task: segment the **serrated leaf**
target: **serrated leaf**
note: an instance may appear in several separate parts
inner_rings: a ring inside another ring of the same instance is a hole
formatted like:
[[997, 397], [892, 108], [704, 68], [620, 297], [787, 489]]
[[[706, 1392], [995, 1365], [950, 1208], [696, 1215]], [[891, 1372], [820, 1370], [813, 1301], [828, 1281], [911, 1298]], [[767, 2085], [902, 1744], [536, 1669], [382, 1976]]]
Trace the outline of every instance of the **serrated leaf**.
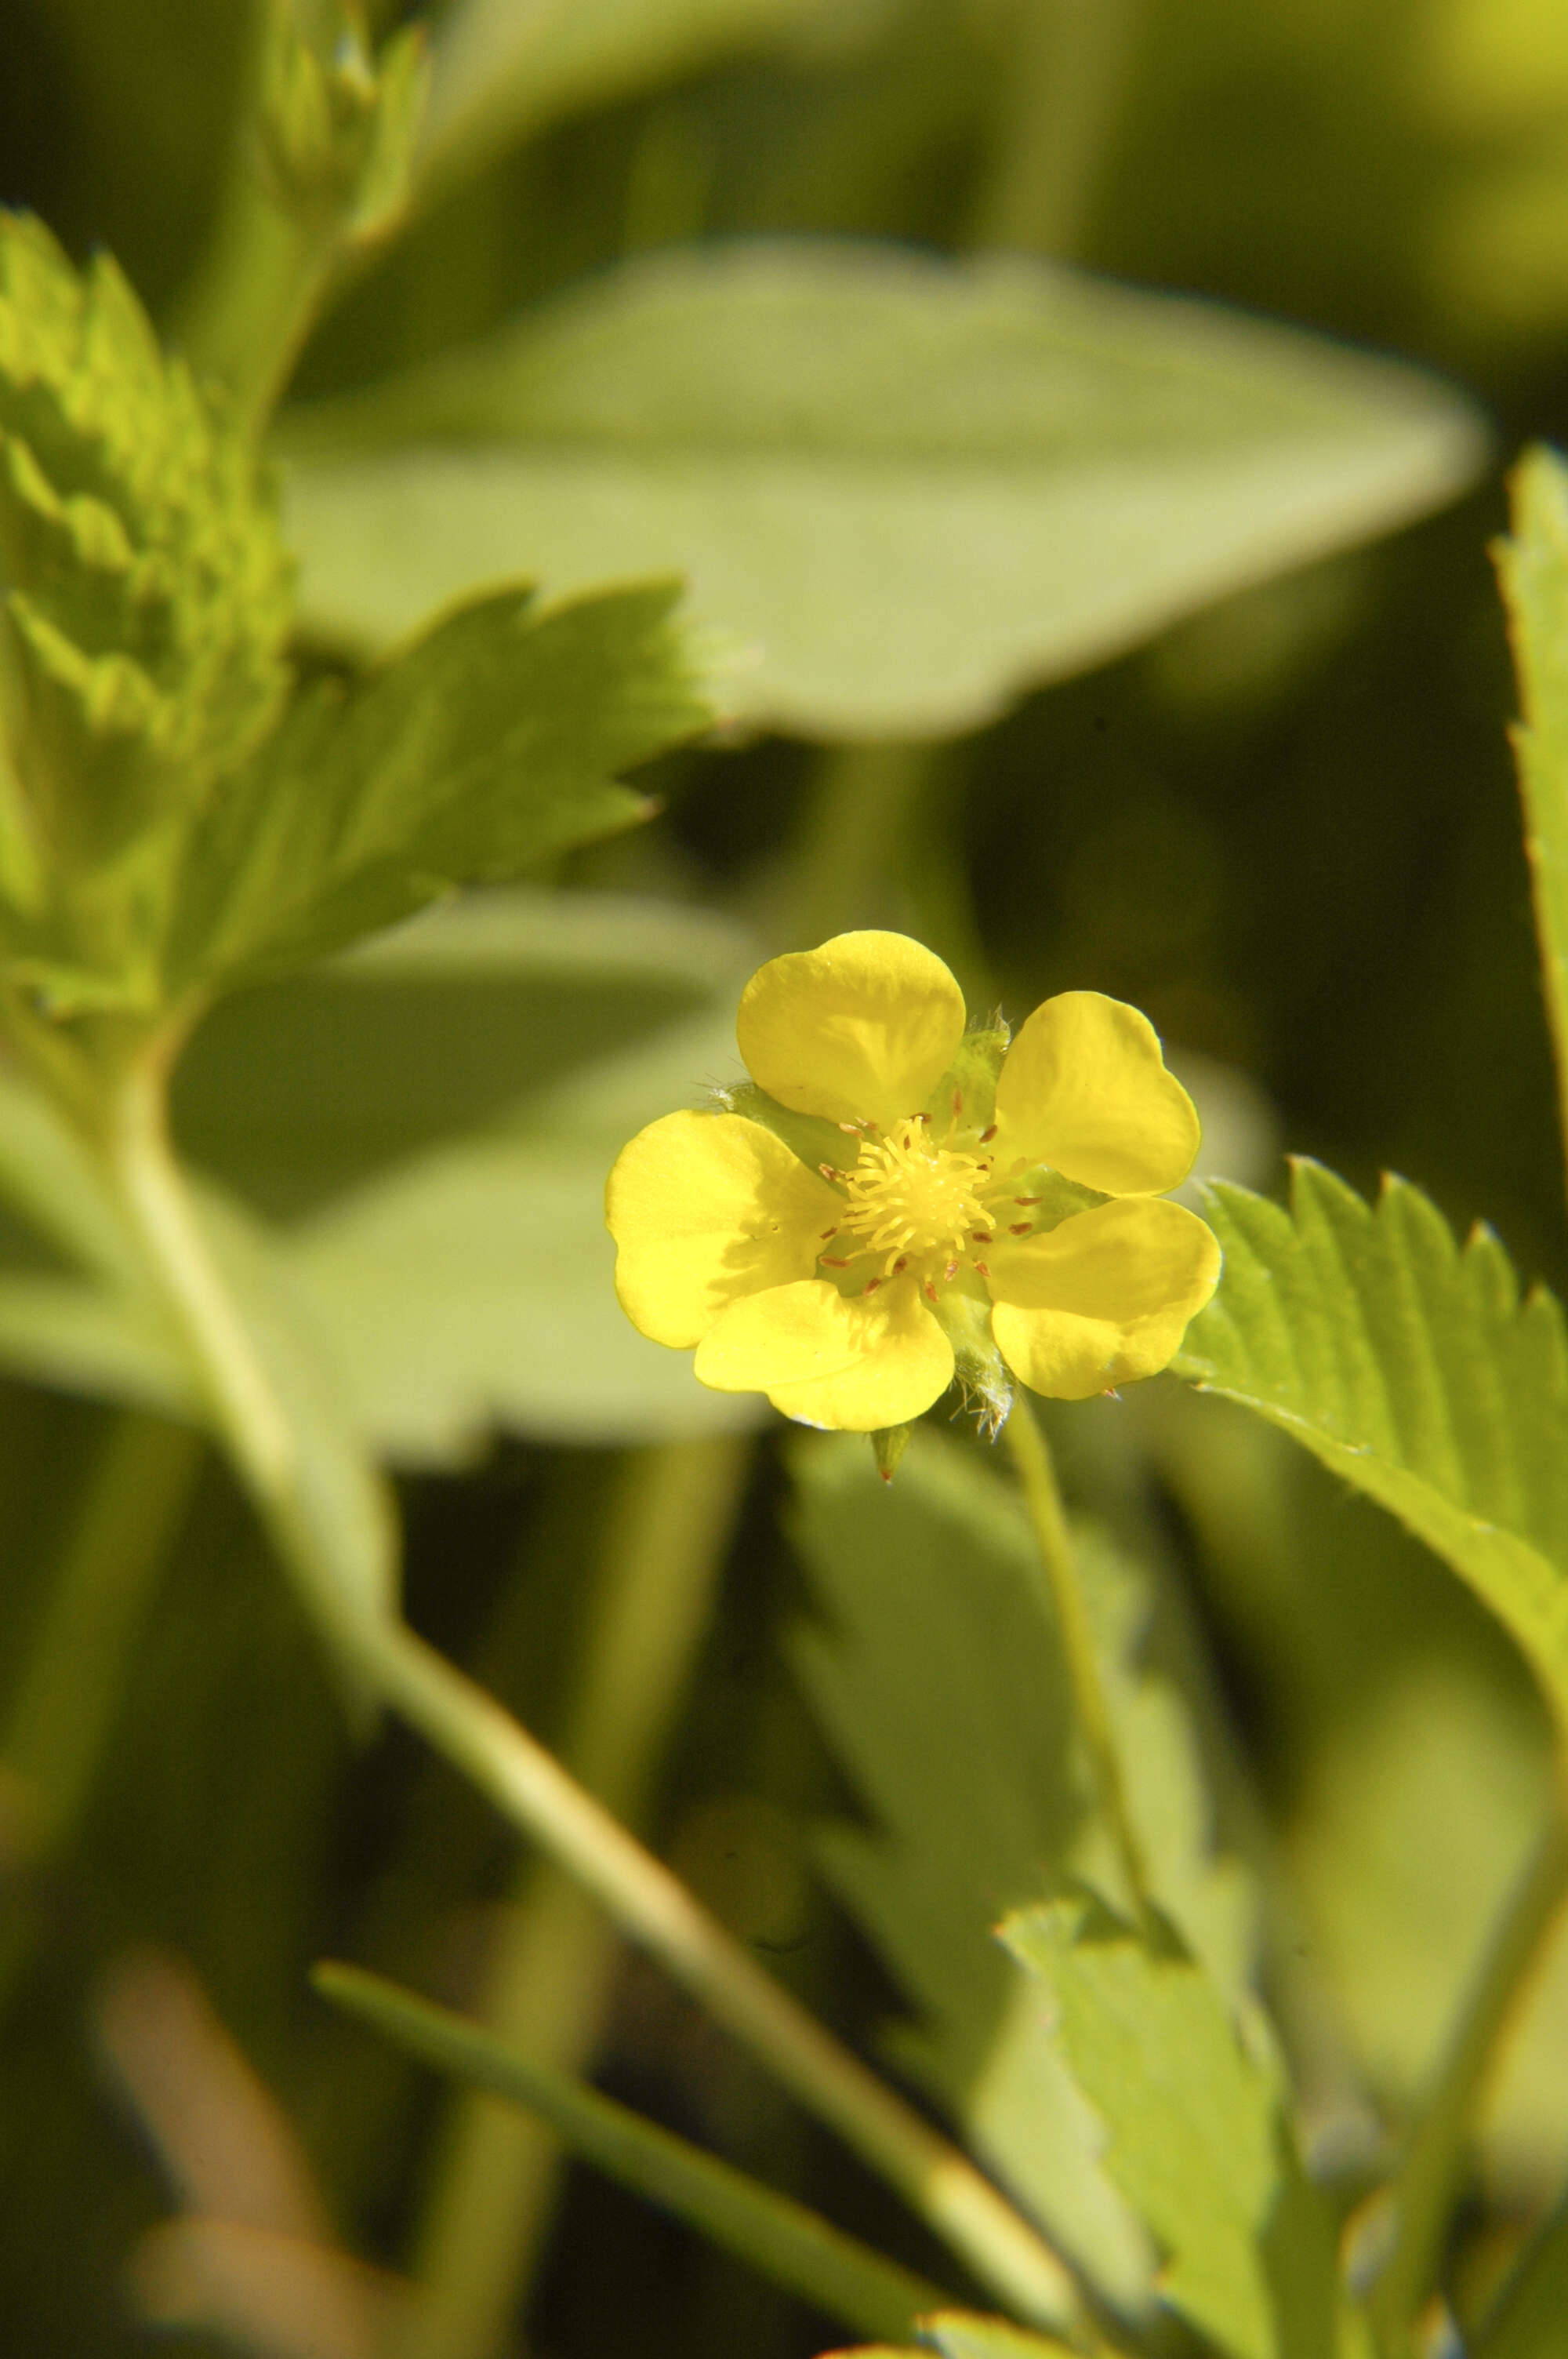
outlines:
[[1564, 1146], [1568, 1152], [1568, 467], [1556, 452], [1539, 447], [1527, 455], [1512, 477], [1513, 537], [1498, 545], [1498, 560], [1508, 611], [1524, 718], [1514, 733], [1547, 1010], [1555, 1054]]
[[190, 841], [175, 907], [167, 968], [171, 989], [301, 962], [406, 915], [456, 884], [508, 880], [554, 853], [628, 824], [650, 807], [616, 777], [706, 722], [671, 615], [677, 592], [662, 584], [608, 592], [541, 611], [525, 591], [509, 590], [460, 608], [356, 690], [323, 687], [301, 701], [242, 776], [231, 781]]
[[1014, 259], [952, 263], [882, 248], [774, 242], [664, 255], [626, 265], [482, 347], [286, 422], [288, 508], [312, 626], [362, 645], [405, 628], [427, 604], [524, 565], [555, 592], [631, 571], [676, 570], [691, 579], [694, 614], [757, 651], [727, 694], [745, 717], [817, 735], [942, 735], [986, 722], [1022, 689], [1100, 662], [1217, 597], [1394, 527], [1454, 495], [1476, 472], [1486, 445], [1474, 412], [1434, 380], [1221, 310]]
[[1281, 2110], [1277, 2071], [1244, 2049], [1234, 2016], [1201, 1967], [1168, 1931], [1141, 1938], [1097, 1902], [1066, 1899], [1010, 1918], [1003, 1930], [1009, 1947], [1045, 1987], [1059, 2043], [1076, 2080], [1109, 2130], [1104, 2166], [1154, 2233], [1164, 2255], [1161, 2288], [1175, 2310], [1237, 2359], [1329, 2359], [1336, 2347], [1336, 2278], [1333, 2234], [1325, 2208], [1303, 2177]]
[[871, 2333], [908, 2332], [919, 2313], [941, 2302], [939, 2289], [832, 2226], [825, 2218], [585, 2084], [533, 2061], [481, 2027], [363, 1970], [328, 1962], [311, 1976], [317, 1989], [423, 2061], [542, 2116], [573, 2152], [797, 2294]]
[[773, 36], [791, 23], [821, 12], [825, 0], [577, 0], [567, 9], [521, 0], [465, 0], [444, 16], [436, 47], [434, 81], [420, 158], [423, 182], [443, 187], [482, 168], [501, 147], [533, 135], [563, 114], [614, 100]]
[[1227, 1256], [1219, 1293], [1189, 1329], [1175, 1371], [1256, 1410], [1403, 1521], [1463, 1578], [1512, 1634], [1541, 1681], [1560, 1723], [1568, 1720], [1568, 1344], [1560, 1305], [1542, 1288], [1522, 1300], [1508, 1256], [1492, 1233], [1478, 1228], [1461, 1250], [1438, 1211], [1411, 1184], [1390, 1178], [1375, 1210], [1324, 1168], [1303, 1158], [1293, 1165], [1291, 1212], [1233, 1186], [1210, 1190], [1205, 1208]]
[[[962, 2124], [968, 2140], [1119, 2304], [1134, 2310], [1148, 2297], [1152, 2256], [1096, 2161], [1099, 2135], [1054, 2052], [1031, 1995], [992, 1938], [1000, 1913], [1042, 1897], [1103, 1857], [1087, 1775], [1074, 1750], [1065, 1669], [1033, 1572], [1033, 1539], [1012, 1488], [977, 1460], [917, 1428], [891, 1488], [879, 1482], [864, 1443], [805, 1442], [792, 1454], [801, 1501], [794, 1529], [826, 1620], [800, 1636], [794, 1652], [815, 1710], [872, 1827], [835, 1830], [825, 1852], [834, 1883], [918, 2013], [918, 2027], [900, 2030], [897, 2052]], [[1145, 1602], [1103, 1542], [1080, 1535], [1085, 1574], [1102, 1641], [1134, 1813], [1163, 1891], [1233, 1988], [1242, 1980], [1246, 1940], [1235, 1882], [1212, 1861], [1193, 1742], [1169, 1688], [1128, 1668]]]
[[46, 879], [51, 867], [83, 868], [114, 857], [138, 830], [199, 804], [221, 772], [244, 756], [276, 715], [287, 682], [281, 651], [290, 623], [289, 571], [247, 440], [206, 402], [182, 363], [164, 359], [136, 297], [107, 255], [79, 274], [40, 224], [26, 215], [0, 212], [0, 579], [5, 593], [0, 668], [0, 777], [7, 781], [0, 885], [39, 919], [48, 949]]

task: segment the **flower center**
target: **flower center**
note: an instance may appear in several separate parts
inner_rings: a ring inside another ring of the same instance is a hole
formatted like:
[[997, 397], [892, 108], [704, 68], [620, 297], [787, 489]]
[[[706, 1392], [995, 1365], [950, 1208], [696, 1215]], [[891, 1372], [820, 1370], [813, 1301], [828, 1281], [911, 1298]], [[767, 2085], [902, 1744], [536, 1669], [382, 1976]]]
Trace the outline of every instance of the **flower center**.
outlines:
[[918, 1256], [941, 1249], [961, 1254], [977, 1226], [991, 1227], [980, 1198], [990, 1167], [977, 1157], [929, 1143], [925, 1126], [912, 1124], [892, 1136], [864, 1141], [857, 1165], [844, 1181], [848, 1208], [841, 1227], [860, 1241], [864, 1251]]
[[[915, 1114], [884, 1134], [874, 1124], [842, 1125], [860, 1136], [858, 1159], [852, 1171], [823, 1165], [824, 1175], [843, 1190], [845, 1213], [823, 1239], [836, 1244], [819, 1256], [825, 1272], [847, 1270], [864, 1257], [881, 1257], [881, 1269], [869, 1277], [862, 1290], [871, 1293], [887, 1279], [910, 1270], [934, 1302], [938, 1281], [953, 1281], [965, 1260], [983, 1278], [990, 1274], [979, 1254], [996, 1234], [999, 1213], [993, 1202], [1013, 1181], [994, 1169], [994, 1158], [983, 1151], [994, 1133], [962, 1132], [963, 1145], [952, 1144], [962, 1113], [961, 1101], [955, 1100], [953, 1121], [940, 1143], [933, 1136], [927, 1116]], [[1009, 1223], [1011, 1234], [1027, 1234], [1032, 1223]], [[1033, 1205], [1036, 1199], [1016, 1198], [1018, 1205]]]

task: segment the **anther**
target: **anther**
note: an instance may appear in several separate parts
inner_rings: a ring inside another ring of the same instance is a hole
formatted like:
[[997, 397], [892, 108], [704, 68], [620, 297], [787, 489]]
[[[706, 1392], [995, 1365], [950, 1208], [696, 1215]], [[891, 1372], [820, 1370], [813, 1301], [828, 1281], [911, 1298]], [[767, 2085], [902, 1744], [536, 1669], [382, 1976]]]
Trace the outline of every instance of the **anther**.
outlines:
[[862, 1290], [863, 1297], [871, 1295], [879, 1288], [882, 1282], [881, 1278], [872, 1277], [865, 1286]]
[[963, 1107], [963, 1098], [962, 1092], [955, 1090], [952, 1098], [952, 1112], [955, 1119], [961, 1117]]
[[929, 1301], [935, 1305], [938, 1299], [936, 1288], [934, 1281], [928, 1278], [924, 1281], [923, 1291]]
[[1030, 1206], [1037, 1204], [1043, 1200], [1037, 1196], [1021, 1196], [1014, 1198], [1013, 1201], [1022, 1206]]
[[900, 1274], [908, 1267], [909, 1256], [905, 1255], [900, 1256], [894, 1263], [891, 1274], [895, 1276]]
[[994, 1232], [989, 1229], [977, 1229], [970, 1232], [971, 1241], [984, 1245], [990, 1242]]
[[845, 1269], [851, 1266], [849, 1259], [825, 1256], [819, 1256], [821, 1266]]
[[845, 1176], [834, 1167], [826, 1163], [821, 1163], [818, 1167], [819, 1171], [823, 1177], [830, 1181], [840, 1180]]
[[828, 1241], [838, 1234], [838, 1225], [834, 1224], [819, 1234], [822, 1241]]
[[987, 1265], [976, 1259], [972, 1265], [975, 1272], [984, 1277], [989, 1279], [990, 1273]]
[[1010, 1224], [1009, 1234], [1018, 1236], [1024, 1236], [1033, 1233], [1033, 1223], [1028, 1222]]
[[980, 1134], [980, 1144], [989, 1144], [996, 1136], [999, 1125], [993, 1124]]
[[948, 1281], [952, 1280], [957, 1274], [958, 1265], [957, 1260], [949, 1260], [946, 1264], [944, 1270], [944, 1278]]

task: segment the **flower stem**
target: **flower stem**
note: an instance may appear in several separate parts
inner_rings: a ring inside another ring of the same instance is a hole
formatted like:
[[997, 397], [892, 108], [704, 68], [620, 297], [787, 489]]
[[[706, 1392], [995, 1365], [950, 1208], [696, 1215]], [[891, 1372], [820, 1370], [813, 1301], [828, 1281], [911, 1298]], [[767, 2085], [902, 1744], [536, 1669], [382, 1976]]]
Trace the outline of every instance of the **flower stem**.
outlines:
[[1133, 1908], [1141, 1916], [1151, 1895], [1147, 1866], [1130, 1811], [1093, 1633], [1077, 1570], [1076, 1559], [1046, 1439], [1026, 1394], [1019, 1390], [1004, 1428], [1034, 1532], [1051, 1607], [1062, 1645], [1079, 1729], [1093, 1768], [1099, 1799]]
[[1380, 2346], [1390, 2359], [1407, 2359], [1413, 2321], [1433, 2289], [1453, 2209], [1464, 2179], [1469, 2138], [1501, 2038], [1509, 2026], [1568, 1893], [1568, 1818], [1558, 1786], [1551, 1816], [1510, 1896], [1459, 2015], [1419, 2120], [1389, 2192], [1392, 2219], [1392, 2248], [1369, 2296], [1368, 2310]]
[[1067, 2267], [973, 2164], [807, 2014], [647, 1851], [492, 1698], [391, 1614], [369, 1606], [358, 1578], [343, 1578], [333, 1534], [300, 1478], [300, 1451], [281, 1398], [210, 1251], [168, 1137], [162, 1066], [146, 1057], [122, 1082], [103, 1144], [110, 1175], [187, 1345], [216, 1428], [305, 1608], [340, 1665], [405, 1720], [601, 1904], [610, 1916], [772, 2070], [784, 2087], [849, 2143], [1022, 2320], [1062, 2327], [1082, 2318], [1082, 2302]]
[[[706, 1621], [752, 1458], [751, 1438], [723, 1436], [637, 1451], [627, 1458], [600, 1549], [601, 1572], [592, 1590], [588, 1652], [561, 1756], [578, 1779], [621, 1819], [637, 1821]], [[501, 2345], [548, 2216], [563, 2150], [544, 2121], [492, 2096], [467, 2093], [457, 2100], [417, 2262], [421, 2359], [485, 2359]], [[618, 1951], [614, 1928], [578, 1883], [547, 1858], [532, 1868], [505, 1914], [484, 2005], [484, 2028], [535, 2065], [566, 2075], [582, 2071], [594, 2045]]]

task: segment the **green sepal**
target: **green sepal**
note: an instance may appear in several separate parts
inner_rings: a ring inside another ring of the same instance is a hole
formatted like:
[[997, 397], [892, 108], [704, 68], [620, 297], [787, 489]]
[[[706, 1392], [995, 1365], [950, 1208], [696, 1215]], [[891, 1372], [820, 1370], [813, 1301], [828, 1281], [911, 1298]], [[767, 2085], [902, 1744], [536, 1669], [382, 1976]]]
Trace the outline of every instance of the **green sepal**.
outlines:
[[912, 1428], [908, 1423], [873, 1431], [870, 1437], [877, 1471], [883, 1483], [890, 1483], [908, 1447]]
[[849, 1138], [834, 1122], [786, 1108], [752, 1081], [747, 1080], [715, 1090], [711, 1102], [715, 1110], [737, 1114], [759, 1124], [784, 1143], [800, 1160], [813, 1169], [841, 1169], [855, 1162], [859, 1150], [859, 1140]]
[[1014, 1399], [1014, 1381], [990, 1332], [990, 1299], [982, 1279], [961, 1268], [953, 1281], [938, 1288], [932, 1311], [954, 1348], [955, 1379], [962, 1390], [963, 1405], [975, 1413], [982, 1431], [992, 1436], [1001, 1431]]
[[994, 1120], [997, 1080], [1011, 1038], [1011, 1027], [998, 1012], [987, 1023], [966, 1032], [953, 1062], [926, 1100], [925, 1108], [940, 1132], [954, 1118], [962, 1128], [982, 1133]]

